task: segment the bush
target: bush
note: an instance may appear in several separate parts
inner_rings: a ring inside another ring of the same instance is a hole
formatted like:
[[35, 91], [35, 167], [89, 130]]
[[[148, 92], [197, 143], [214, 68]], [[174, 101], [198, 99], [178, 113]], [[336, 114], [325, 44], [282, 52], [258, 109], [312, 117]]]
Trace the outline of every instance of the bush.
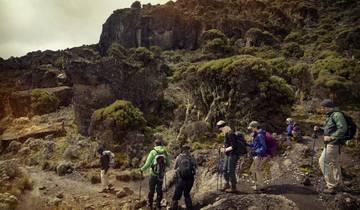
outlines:
[[298, 44], [294, 42], [289, 42], [291, 43], [287, 43], [282, 47], [282, 51], [284, 55], [284, 56], [289, 57], [299, 58], [303, 57], [304, 53], [304, 51]]
[[224, 41], [227, 41], [228, 38], [226, 36], [223, 32], [217, 29], [211, 29], [207, 31], [205, 31], [202, 35], [202, 39], [204, 43], [205, 41], [205, 43], [209, 41], [211, 41], [215, 39], [220, 39]]
[[131, 58], [135, 60], [136, 61], [142, 62], [145, 65], [150, 63], [154, 61], [155, 57], [154, 53], [147, 49], [148, 48], [142, 47], [138, 47], [140, 48], [134, 48], [130, 49]]
[[34, 114], [45, 114], [50, 113], [56, 111], [59, 106], [60, 101], [56, 95], [45, 90], [39, 89], [33, 89], [31, 93], [31, 107]]
[[118, 43], [114, 42], [114, 44], [113, 42], [107, 51], [107, 53], [108, 55], [118, 59], [123, 59], [127, 57], [126, 54], [127, 54], [126, 50], [123, 46]]
[[[294, 100], [294, 93], [291, 88], [284, 79], [277, 77], [272, 77], [272, 68], [265, 60], [248, 55], [243, 55], [215, 60], [191, 66], [183, 75], [185, 87], [192, 97], [197, 108], [212, 126], [218, 119], [226, 119], [232, 125], [239, 127], [244, 127], [252, 120], [256, 119], [265, 123], [270, 128], [279, 127], [290, 109]], [[266, 121], [271, 118], [273, 122]]]
[[138, 1], [136, 1], [132, 3], [131, 8], [136, 9], [141, 9], [141, 3]]
[[278, 43], [279, 42], [275, 36], [269, 32], [267, 31], [263, 31], [257, 28], [251, 28], [245, 33], [245, 37], [247, 45], [248, 46], [252, 46], [259, 47], [265, 45], [274, 45]]
[[203, 48], [203, 52], [205, 53], [219, 55], [223, 55], [229, 52], [230, 50], [230, 49], [226, 41], [225, 41], [221, 39], [217, 38], [213, 40], [207, 42]]
[[96, 121], [109, 121], [107, 120], [113, 121], [114, 125], [118, 130], [123, 131], [129, 131], [141, 128], [146, 124], [143, 114], [140, 110], [132, 105], [131, 102], [123, 100], [117, 100], [112, 104], [104, 108], [99, 109], [94, 112], [92, 116], [92, 119]]
[[[343, 51], [348, 50], [352, 52], [358, 51], [360, 48], [360, 26], [357, 27], [348, 29], [343, 31], [338, 34], [335, 40], [337, 47], [339, 51]], [[355, 53], [360, 56], [360, 52], [359, 54]]]

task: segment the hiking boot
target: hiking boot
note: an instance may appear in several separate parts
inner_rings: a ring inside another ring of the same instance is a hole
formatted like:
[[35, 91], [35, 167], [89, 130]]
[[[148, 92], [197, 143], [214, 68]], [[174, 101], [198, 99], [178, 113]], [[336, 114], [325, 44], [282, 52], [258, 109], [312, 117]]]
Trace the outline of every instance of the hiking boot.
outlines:
[[230, 188], [230, 186], [227, 182], [222, 189], [220, 190], [224, 192], [225, 191]]

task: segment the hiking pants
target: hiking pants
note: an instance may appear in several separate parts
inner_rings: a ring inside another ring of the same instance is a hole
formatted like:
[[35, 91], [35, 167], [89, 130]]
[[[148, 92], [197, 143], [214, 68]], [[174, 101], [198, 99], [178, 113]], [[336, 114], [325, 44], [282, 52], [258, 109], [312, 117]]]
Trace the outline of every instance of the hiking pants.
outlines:
[[224, 178], [227, 184], [229, 184], [229, 182], [232, 186], [236, 186], [237, 181], [236, 178], [236, 169], [237, 163], [239, 159], [239, 156], [237, 155], [231, 155], [227, 156], [227, 154], [224, 159], [224, 171], [223, 169], [224, 174]]
[[161, 201], [163, 197], [162, 184], [163, 186], [163, 180], [158, 178], [157, 176], [150, 176], [149, 183], [149, 191], [148, 198], [149, 204], [152, 204], [153, 202], [154, 195], [156, 190], [157, 195], [156, 204], [159, 205], [160, 205]]
[[327, 144], [329, 145], [324, 145], [327, 147], [326, 152], [326, 161], [325, 158], [325, 147], [319, 159], [319, 162], [320, 168], [324, 176], [328, 188], [331, 189], [335, 187], [343, 185], [342, 184], [342, 178], [341, 174], [340, 157], [341, 155], [339, 145], [333, 145]]
[[263, 168], [265, 163], [268, 158], [268, 156], [263, 156], [265, 157], [259, 156], [255, 156], [253, 159], [253, 164], [252, 162], [251, 170], [252, 176], [255, 182], [255, 185], [261, 187], [263, 186], [264, 182]]
[[177, 178], [177, 182], [175, 187], [175, 191], [172, 200], [172, 209], [170, 210], [177, 210], [178, 206], [178, 202], [181, 198], [182, 194], [184, 194], [184, 196], [186, 207], [188, 210], [192, 210], [192, 202], [190, 194], [190, 192], [193, 186], [194, 182], [194, 177], [187, 179]]
[[101, 177], [101, 181], [103, 189], [106, 189], [107, 188], [109, 184], [108, 177], [108, 170], [101, 170], [101, 175], [100, 173]]

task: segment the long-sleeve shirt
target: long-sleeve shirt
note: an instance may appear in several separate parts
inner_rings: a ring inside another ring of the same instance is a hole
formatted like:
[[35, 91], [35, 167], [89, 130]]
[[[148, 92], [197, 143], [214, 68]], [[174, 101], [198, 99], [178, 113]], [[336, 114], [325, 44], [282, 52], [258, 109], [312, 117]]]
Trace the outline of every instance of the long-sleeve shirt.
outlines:
[[165, 165], [166, 167], [170, 167], [170, 159], [169, 154], [164, 146], [156, 146], [149, 154], [145, 163], [141, 168], [140, 170], [143, 171], [150, 170], [150, 175], [152, 176], [156, 176], [156, 174], [152, 171], [151, 167], [154, 162], [156, 155], [159, 153], [165, 154]]
[[326, 114], [327, 118], [323, 127], [324, 136], [330, 136], [332, 141], [328, 143], [334, 145], [339, 145], [341, 140], [345, 137], [347, 130], [347, 123], [343, 113], [341, 112], [336, 108], [335, 107], [332, 111]]
[[266, 154], [267, 148], [265, 140], [266, 136], [266, 132], [263, 130], [261, 128], [259, 132], [253, 132], [251, 135], [253, 138], [252, 142], [249, 144], [252, 149], [254, 150], [257, 156], [265, 156]]

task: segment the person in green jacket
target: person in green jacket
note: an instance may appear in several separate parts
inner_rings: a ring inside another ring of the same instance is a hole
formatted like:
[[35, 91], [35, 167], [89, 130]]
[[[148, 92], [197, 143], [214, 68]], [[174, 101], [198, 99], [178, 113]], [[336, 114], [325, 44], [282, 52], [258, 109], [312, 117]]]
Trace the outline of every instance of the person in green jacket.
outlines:
[[329, 99], [326, 99], [321, 102], [321, 108], [322, 112], [326, 114], [326, 119], [323, 127], [314, 126], [314, 131], [322, 130], [324, 134], [324, 143], [325, 147], [319, 159], [319, 164], [327, 185], [327, 189], [324, 190], [325, 193], [336, 193], [337, 190], [340, 190], [343, 184], [342, 181], [340, 161], [340, 152], [342, 141], [345, 137], [347, 130], [347, 123], [343, 113], [336, 107], [333, 101]]
[[156, 193], [157, 191], [156, 207], [160, 209], [161, 207], [161, 202], [163, 195], [162, 187], [164, 178], [166, 173], [165, 169], [170, 166], [170, 158], [168, 153], [165, 147], [160, 139], [156, 139], [155, 142], [155, 146], [150, 152], [144, 165], [140, 169], [141, 173], [147, 170], [149, 170], [150, 177], [149, 182], [148, 205], [149, 209], [153, 209], [153, 200], [156, 189]]

